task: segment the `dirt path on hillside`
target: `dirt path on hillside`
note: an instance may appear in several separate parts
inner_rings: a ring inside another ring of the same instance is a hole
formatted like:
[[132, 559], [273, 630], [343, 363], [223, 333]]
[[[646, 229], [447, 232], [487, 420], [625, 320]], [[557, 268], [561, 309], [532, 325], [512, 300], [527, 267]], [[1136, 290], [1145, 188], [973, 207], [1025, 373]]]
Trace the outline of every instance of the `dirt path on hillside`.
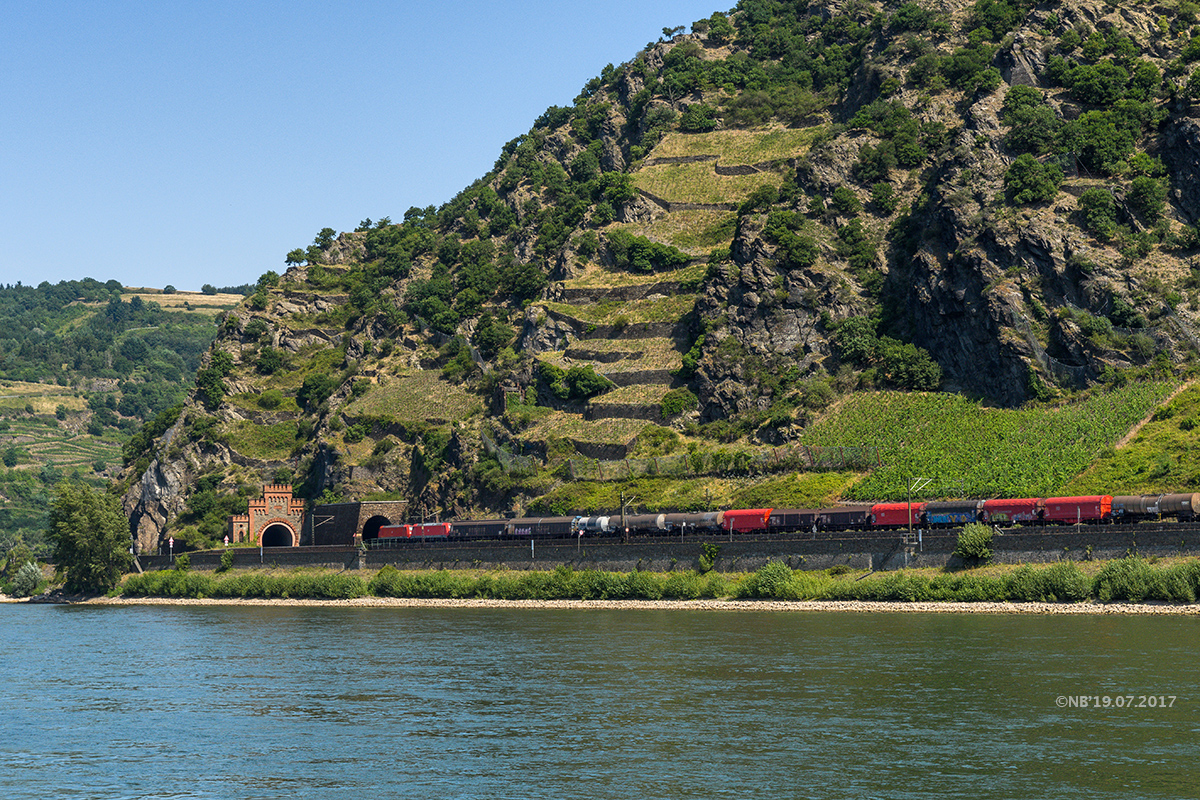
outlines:
[[1140, 421], [1123, 437], [1116, 444], [1114, 449], [1119, 449], [1125, 446], [1132, 440], [1145, 424], [1151, 420], [1158, 409], [1166, 405], [1185, 389], [1189, 388], [1195, 384], [1197, 380], [1193, 379], [1182, 384], [1158, 405], [1153, 409]]

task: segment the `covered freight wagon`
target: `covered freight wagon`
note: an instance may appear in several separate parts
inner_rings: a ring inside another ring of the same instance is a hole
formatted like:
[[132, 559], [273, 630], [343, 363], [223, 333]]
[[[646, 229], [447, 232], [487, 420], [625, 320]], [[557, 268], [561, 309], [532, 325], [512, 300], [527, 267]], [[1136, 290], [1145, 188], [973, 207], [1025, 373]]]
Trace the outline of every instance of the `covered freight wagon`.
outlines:
[[745, 533], [767, 531], [769, 527], [769, 520], [771, 509], [738, 509], [725, 511], [722, 520], [722, 530], [732, 533]]
[[567, 517], [529, 518], [520, 518], [508, 520], [505, 527], [505, 536], [512, 538], [562, 538], [574, 535], [575, 531], [575, 516]]
[[927, 503], [924, 512], [924, 518], [926, 523], [931, 526], [958, 526], [977, 521], [979, 517], [979, 501], [973, 500], [960, 500], [956, 501], [935, 502]]
[[871, 523], [871, 507], [867, 506], [855, 507], [845, 506], [828, 509], [822, 509], [817, 521], [819, 530], [850, 530], [863, 529], [869, 527]]
[[927, 504], [923, 502], [911, 503], [879, 503], [871, 507], [871, 526], [877, 528], [902, 528], [921, 524], [922, 516]]
[[779, 533], [799, 531], [814, 531], [817, 527], [820, 514], [820, 510], [810, 509], [771, 509], [768, 521], [768, 528], [773, 533]]
[[1004, 499], [988, 499], [980, 505], [980, 521], [992, 524], [1027, 524], [1041, 521], [1044, 513], [1044, 501], [1040, 498]]
[[480, 539], [497, 539], [501, 538], [505, 530], [508, 520], [504, 519], [493, 519], [489, 520], [470, 520], [454, 521], [450, 523], [452, 538], [473, 540]]
[[1048, 522], [1067, 524], [1099, 523], [1111, 521], [1113, 496], [1087, 496], [1048, 498], [1045, 501], [1045, 514], [1044, 519]]

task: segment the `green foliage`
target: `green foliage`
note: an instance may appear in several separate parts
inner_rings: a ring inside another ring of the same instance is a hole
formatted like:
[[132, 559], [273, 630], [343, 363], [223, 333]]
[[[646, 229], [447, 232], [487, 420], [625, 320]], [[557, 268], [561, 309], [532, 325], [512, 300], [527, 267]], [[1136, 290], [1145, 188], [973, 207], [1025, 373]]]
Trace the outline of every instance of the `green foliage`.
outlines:
[[297, 393], [296, 400], [300, 406], [310, 412], [315, 410], [337, 390], [341, 383], [340, 376], [330, 374], [326, 372], [315, 372], [307, 375]]
[[1058, 193], [1058, 188], [1063, 179], [1063, 172], [1056, 163], [1043, 164], [1027, 153], [1018, 157], [1005, 172], [1004, 179], [1005, 192], [1009, 201], [1018, 205], [1025, 205], [1052, 200]]
[[891, 184], [886, 182], [880, 182], [873, 185], [871, 191], [871, 196], [872, 204], [877, 211], [885, 215], [890, 215], [896, 210], [899, 201]]
[[1140, 175], [1133, 179], [1128, 197], [1130, 205], [1150, 224], [1154, 224], [1161, 218], [1168, 192], [1168, 188], [1165, 181], [1146, 175]]
[[257, 402], [260, 407], [267, 410], [271, 410], [279, 407], [283, 400], [283, 395], [279, 389], [269, 389], [259, 395]]
[[492, 358], [501, 350], [509, 345], [514, 337], [514, 332], [510, 326], [498, 320], [489, 312], [485, 312], [480, 318], [473, 335], [472, 340], [483, 356], [487, 358]]
[[157, 414], [151, 421], [147, 423], [126, 443], [122, 449], [123, 460], [126, 466], [132, 463], [149, 451], [153, 445], [154, 441], [164, 434], [178, 419], [183, 407], [179, 405], [165, 410]]
[[36, 563], [29, 561], [15, 571], [11, 585], [11, 592], [14, 597], [27, 597], [32, 595], [43, 580], [42, 570]]
[[855, 193], [850, 189], [843, 185], [835, 188], [832, 194], [832, 204], [837, 213], [843, 216], [854, 216], [861, 212], [862, 206]]
[[852, 317], [842, 322], [836, 330], [835, 339], [841, 359], [862, 368], [874, 368], [885, 384], [916, 390], [934, 390], [941, 384], [942, 370], [927, 351], [910, 343], [902, 343], [888, 336], [881, 337], [876, 334], [874, 321], [865, 317]]
[[1176, 603], [1195, 603], [1200, 583], [1200, 562], [1194, 561], [1166, 569], [1156, 569], [1138, 556], [1107, 562], [1092, 580], [1092, 593], [1101, 603], [1123, 602], [1162, 601]]
[[360, 597], [366, 595], [366, 586], [360, 577], [341, 573], [321, 573], [298, 570], [285, 575], [274, 576], [259, 572], [251, 572], [229, 575], [218, 579], [190, 571], [167, 570], [156, 572], [148, 572], [128, 578], [122, 588], [125, 596], [158, 596], [196, 598], [214, 597], [233, 598], [284, 598], [336, 600]]
[[973, 522], [965, 525], [958, 535], [957, 543], [953, 554], [968, 564], [976, 564], [985, 563], [991, 559], [993, 531], [989, 526], [982, 523]]
[[1039, 570], [1024, 564], [1003, 578], [1003, 591], [1006, 600], [1020, 602], [1075, 602], [1088, 598], [1091, 592], [1090, 581], [1074, 562], [1061, 562]]
[[46, 536], [53, 546], [53, 557], [57, 574], [65, 577], [65, 589], [70, 592], [105, 592], [115, 587], [131, 560], [129, 551], [131, 540], [128, 522], [116, 497], [98, 492], [83, 484], [65, 482], [56, 487], [47, 525]]
[[563, 400], [582, 400], [608, 390], [614, 386], [611, 381], [595, 372], [591, 365], [574, 366], [565, 371], [549, 362], [539, 362], [539, 376], [553, 395]]
[[260, 351], [258, 358], [255, 363], [255, 368], [260, 374], [269, 375], [274, 373], [285, 366], [285, 358], [284, 353], [280, 350], [267, 346]]
[[605, 238], [616, 264], [621, 268], [645, 273], [675, 269], [689, 262], [690, 258], [687, 254], [669, 245], [653, 242], [645, 237], [634, 235], [623, 229], [615, 229], [606, 233]]
[[1086, 229], [1102, 240], [1111, 239], [1116, 233], [1117, 224], [1115, 203], [1109, 191], [1094, 186], [1084, 191], [1079, 200], [1079, 207], [1084, 216]]
[[698, 407], [699, 400], [695, 394], [685, 387], [681, 387], [668, 392], [661, 400], [661, 412], [664, 418], [668, 419]]

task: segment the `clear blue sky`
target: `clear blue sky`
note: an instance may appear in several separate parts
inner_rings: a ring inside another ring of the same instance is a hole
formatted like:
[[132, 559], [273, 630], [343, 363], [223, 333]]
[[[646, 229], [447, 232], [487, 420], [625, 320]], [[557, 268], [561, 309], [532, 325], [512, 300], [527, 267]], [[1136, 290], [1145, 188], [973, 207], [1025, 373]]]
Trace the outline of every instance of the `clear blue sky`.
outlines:
[[570, 105], [586, 81], [610, 63], [626, 62], [669, 26], [686, 25], [725, 7], [706, 0], [607, 0], [586, 4], [546, 0], [476, 2], [263, 2], [259, 0], [19, 2], [5, 6], [5, 44], [0, 50], [0, 282], [33, 284], [91, 277], [135, 286], [193, 288], [251, 283], [266, 270], [283, 271], [286, 251], [308, 245], [321, 227], [352, 230], [362, 218], [399, 217], [411, 206], [439, 205], [490, 169], [505, 142], [525, 132], [549, 105]]

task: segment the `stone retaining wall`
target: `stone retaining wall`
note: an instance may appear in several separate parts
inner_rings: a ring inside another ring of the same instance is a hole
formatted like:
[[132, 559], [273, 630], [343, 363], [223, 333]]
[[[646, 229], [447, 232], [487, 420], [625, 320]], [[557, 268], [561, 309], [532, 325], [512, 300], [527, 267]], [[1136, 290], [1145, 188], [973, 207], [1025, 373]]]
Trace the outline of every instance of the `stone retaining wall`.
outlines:
[[[636, 538], [626, 545], [613, 540], [551, 540], [527, 541], [484, 543], [424, 543], [391, 550], [371, 550], [361, 556], [354, 550], [342, 548], [235, 548], [234, 567], [247, 568], [266, 566], [377, 570], [387, 563], [401, 569], [487, 569], [548, 570], [564, 564], [574, 568], [626, 572], [636, 570], [665, 571], [698, 568], [704, 542], [720, 547], [715, 570], [732, 572], [753, 571], [773, 560], [784, 561], [797, 569], [820, 570], [843, 564], [855, 569], [891, 570], [906, 567], [958, 566], [960, 562], [952, 554], [957, 541], [957, 530], [925, 534], [919, 547], [902, 545], [900, 531], [858, 538], [776, 538], [757, 541], [724, 537]], [[1102, 532], [1011, 533], [996, 536], [993, 541], [994, 562], [1010, 564], [1120, 558], [1134, 552], [1146, 556], [1200, 555], [1200, 526], [1166, 528], [1148, 525], [1110, 528]], [[220, 551], [189, 554], [193, 567], [208, 569], [219, 565]], [[140, 556], [143, 569], [164, 569], [171, 565], [168, 556]]]

